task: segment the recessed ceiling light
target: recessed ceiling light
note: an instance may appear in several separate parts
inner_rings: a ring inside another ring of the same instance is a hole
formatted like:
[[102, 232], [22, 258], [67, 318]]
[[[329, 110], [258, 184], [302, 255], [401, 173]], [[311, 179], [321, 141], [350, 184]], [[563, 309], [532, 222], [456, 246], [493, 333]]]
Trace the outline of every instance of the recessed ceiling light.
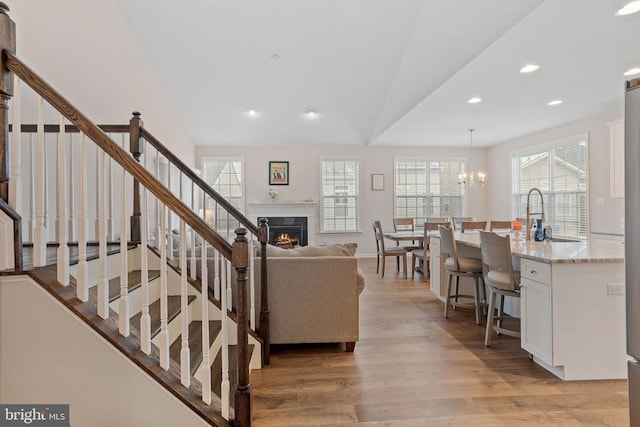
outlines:
[[637, 12], [640, 11], [640, 0], [636, 0], [627, 3], [614, 14], [618, 16], [623, 16], [632, 14]]
[[257, 117], [259, 114], [257, 110], [253, 109], [250, 109], [247, 111], [247, 115], [251, 117]]
[[632, 68], [622, 74], [625, 76], [629, 76], [633, 75], [638, 74], [640, 73], [640, 68]]
[[318, 112], [315, 110], [310, 109], [305, 112], [305, 116], [309, 118], [314, 118], [318, 116]]
[[538, 68], [539, 70], [539, 66], [535, 64], [528, 64], [521, 68], [520, 71], [522, 73], [529, 73], [537, 70]]
[[272, 54], [270, 57], [270, 59], [274, 62], [276, 62], [280, 60], [280, 56], [277, 54]]
[[483, 100], [481, 98], [477, 97], [473, 97], [468, 100], [468, 103], [473, 104], [479, 103]]
[[561, 100], [553, 100], [549, 102], [548, 101], [547, 105], [552, 106], [558, 105], [563, 103], [563, 101]]

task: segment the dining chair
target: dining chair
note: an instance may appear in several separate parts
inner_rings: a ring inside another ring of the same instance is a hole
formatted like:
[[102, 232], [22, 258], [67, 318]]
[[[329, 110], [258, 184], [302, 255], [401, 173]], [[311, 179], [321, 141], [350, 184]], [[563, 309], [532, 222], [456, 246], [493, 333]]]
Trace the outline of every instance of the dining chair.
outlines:
[[[444, 266], [449, 276], [446, 292], [444, 314], [444, 318], [448, 317], [450, 306], [454, 308], [458, 307], [475, 308], [476, 323], [480, 325], [480, 319], [483, 306], [481, 302], [480, 294], [484, 289], [484, 284], [479, 284], [483, 279], [482, 263], [481, 259], [462, 257], [458, 256], [457, 248], [452, 229], [441, 225], [438, 226], [441, 242], [441, 249], [445, 257]], [[460, 277], [470, 277], [475, 280], [474, 295], [462, 294], [459, 293], [459, 281]], [[454, 275], [456, 279], [455, 293], [452, 294], [452, 283]], [[460, 298], [471, 299], [472, 303], [459, 301]]]
[[[393, 218], [394, 230], [395, 232], [404, 231], [408, 231], [415, 232], [414, 222], [414, 218]], [[415, 249], [420, 249], [422, 246], [418, 244], [417, 245], [415, 241], [411, 241], [411, 245], [401, 245], [398, 240], [395, 245], [404, 248], [407, 252], [411, 252]], [[397, 268], [399, 269], [400, 258], [396, 257]]]
[[420, 260], [423, 270], [424, 281], [427, 281], [429, 274], [429, 268], [430, 252], [428, 243], [429, 241], [429, 233], [433, 231], [438, 231], [438, 226], [444, 223], [434, 223], [424, 222], [424, 242], [422, 248], [415, 249], [411, 251], [412, 255], [412, 279], [415, 273], [416, 267], [416, 261]]
[[[521, 337], [520, 331], [503, 328], [503, 321], [505, 317], [503, 312], [504, 296], [520, 298], [520, 271], [514, 270], [509, 235], [500, 236], [493, 232], [480, 231], [480, 244], [482, 259], [483, 278], [489, 290], [488, 312], [485, 336], [485, 346], [490, 346], [493, 331], [515, 337]], [[496, 308], [497, 296], [501, 297], [500, 302]], [[498, 316], [494, 315], [497, 308]]]
[[465, 221], [473, 221], [473, 217], [454, 217], [456, 216], [450, 218], [453, 226], [453, 230], [456, 231], [460, 231], [462, 226], [462, 222]]
[[425, 222], [430, 223], [450, 224], [450, 219], [447, 217], [427, 217], [426, 219], [425, 217]]
[[463, 221], [461, 224], [461, 232], [463, 233], [474, 230], [485, 230], [487, 225], [487, 221]]
[[491, 220], [489, 224], [489, 231], [500, 230], [511, 230], [511, 221], [499, 221]]
[[399, 257], [403, 258], [403, 269], [405, 277], [407, 277], [407, 258], [406, 260], [407, 251], [401, 247], [393, 247], [389, 249], [385, 249], [384, 235], [380, 220], [373, 220], [372, 223], [376, 240], [377, 256], [377, 262], [376, 273], [380, 272], [380, 261], [382, 260], [382, 277], [384, 277], [385, 269], [385, 260], [386, 256]]

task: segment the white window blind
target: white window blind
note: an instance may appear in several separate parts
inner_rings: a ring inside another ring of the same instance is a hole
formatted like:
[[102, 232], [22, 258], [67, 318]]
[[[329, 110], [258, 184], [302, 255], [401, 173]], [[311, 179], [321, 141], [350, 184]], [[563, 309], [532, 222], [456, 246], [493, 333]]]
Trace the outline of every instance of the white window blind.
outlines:
[[427, 217], [441, 217], [464, 216], [464, 189], [458, 182], [458, 177], [463, 169], [464, 162], [460, 160], [416, 159], [395, 160], [395, 216], [413, 218], [417, 227], [421, 227]]
[[[241, 212], [243, 211], [243, 196], [244, 192], [243, 183], [243, 159], [239, 157], [226, 157], [212, 156], [203, 158], [204, 181]], [[205, 221], [209, 223], [217, 230], [233, 230], [240, 225], [234, 218], [229, 216], [224, 209], [219, 206], [211, 199], [207, 196]]]
[[[543, 194], [545, 220], [551, 224], [554, 236], [559, 236], [583, 239], [587, 239], [588, 221], [587, 187], [588, 177], [587, 136], [574, 137], [554, 146], [513, 154], [513, 179], [514, 216], [524, 218], [526, 214], [527, 194], [531, 188], [536, 187], [540, 189]], [[540, 212], [539, 197], [531, 197], [530, 212]]]
[[332, 159], [321, 161], [322, 199], [321, 216], [321, 232], [341, 232], [358, 231], [359, 217], [358, 207], [359, 187], [359, 163], [357, 159]]

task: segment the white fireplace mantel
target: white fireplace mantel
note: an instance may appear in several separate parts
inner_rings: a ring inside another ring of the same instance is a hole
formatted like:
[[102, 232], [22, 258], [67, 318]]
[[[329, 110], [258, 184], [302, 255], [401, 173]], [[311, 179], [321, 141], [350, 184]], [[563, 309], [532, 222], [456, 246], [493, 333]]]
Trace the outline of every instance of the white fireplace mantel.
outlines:
[[308, 245], [316, 245], [315, 239], [318, 229], [317, 219], [318, 215], [318, 202], [290, 201], [275, 202], [267, 201], [255, 201], [247, 203], [246, 216], [253, 221], [257, 221], [259, 217], [278, 217], [282, 216], [303, 217], [307, 217], [308, 221]]

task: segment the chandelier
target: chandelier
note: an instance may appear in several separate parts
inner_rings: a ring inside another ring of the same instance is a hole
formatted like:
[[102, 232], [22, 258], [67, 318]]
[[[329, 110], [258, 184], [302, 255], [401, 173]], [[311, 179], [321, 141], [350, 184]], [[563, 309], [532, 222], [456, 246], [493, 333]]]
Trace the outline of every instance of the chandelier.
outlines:
[[473, 154], [473, 133], [474, 129], [468, 129], [470, 134], [470, 144], [469, 167], [469, 173], [464, 172], [459, 175], [459, 184], [472, 188], [478, 186], [484, 186], [486, 179], [486, 175], [482, 172], [474, 173], [471, 159]]

